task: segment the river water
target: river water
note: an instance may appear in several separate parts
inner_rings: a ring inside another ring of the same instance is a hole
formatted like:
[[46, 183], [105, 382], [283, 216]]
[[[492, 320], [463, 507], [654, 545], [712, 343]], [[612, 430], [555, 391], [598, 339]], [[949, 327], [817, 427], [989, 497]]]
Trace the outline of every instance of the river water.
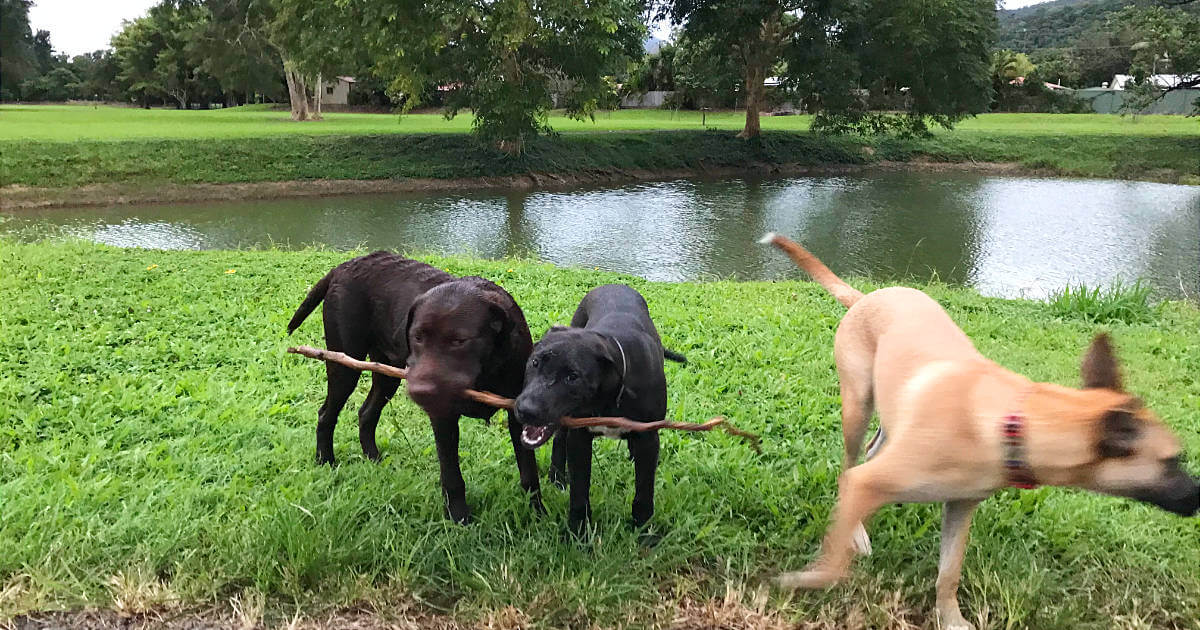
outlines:
[[408, 252], [463, 253], [486, 257], [528, 255], [560, 265], [594, 267], [668, 281], [721, 278], [766, 279], [800, 276], [787, 259], [755, 242], [767, 230], [796, 237], [839, 274], [867, 276], [883, 281], [932, 279], [972, 286], [989, 295], [1040, 297], [1069, 283], [1108, 284], [1118, 280], [1146, 279], [1162, 298], [1200, 291], [1200, 187], [1119, 181], [1005, 177], [952, 173], [878, 173], [874, 174], [767, 179], [681, 180], [559, 191], [400, 194], [9, 212], [0, 213], [0, 232], [24, 240], [73, 236], [114, 245], [169, 249], [290, 248], [318, 245], [336, 249], [385, 248]]

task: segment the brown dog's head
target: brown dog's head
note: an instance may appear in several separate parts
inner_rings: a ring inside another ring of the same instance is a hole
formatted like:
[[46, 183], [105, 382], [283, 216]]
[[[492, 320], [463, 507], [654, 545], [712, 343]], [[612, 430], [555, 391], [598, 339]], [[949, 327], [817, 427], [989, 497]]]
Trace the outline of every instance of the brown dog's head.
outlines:
[[[409, 396], [432, 417], [459, 415], [489, 417], [495, 410], [464, 400], [459, 394], [463, 389], [476, 388], [481, 381], [496, 380], [491, 386], [498, 390], [508, 389], [510, 394], [519, 390], [520, 368], [529, 354], [532, 344], [523, 314], [510, 295], [498, 286], [481, 278], [469, 277], [435, 286], [419, 296], [409, 310], [404, 332], [409, 352], [406, 385]], [[501, 383], [509, 372], [517, 372], [517, 385]]]
[[1086, 390], [1096, 390], [1097, 399], [1104, 403], [1094, 419], [1094, 458], [1081, 485], [1089, 490], [1136, 499], [1184, 516], [1190, 516], [1200, 510], [1200, 488], [1181, 466], [1181, 448], [1177, 438], [1139, 399], [1124, 391], [1118, 365], [1107, 335], [1101, 334], [1095, 338], [1084, 359], [1082, 367], [1083, 383]]

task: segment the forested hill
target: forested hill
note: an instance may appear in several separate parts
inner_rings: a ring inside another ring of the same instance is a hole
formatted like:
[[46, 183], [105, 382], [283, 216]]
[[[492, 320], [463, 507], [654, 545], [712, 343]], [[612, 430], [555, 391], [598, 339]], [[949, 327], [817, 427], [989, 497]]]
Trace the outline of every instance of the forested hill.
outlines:
[[[1153, 0], [1054, 0], [1017, 9], [998, 11], [999, 25], [997, 48], [1026, 52], [1040, 49], [1072, 46], [1084, 35], [1102, 28], [1107, 14], [1132, 4], [1154, 4]], [[1200, 0], [1184, 6], [1185, 10], [1200, 12]]]

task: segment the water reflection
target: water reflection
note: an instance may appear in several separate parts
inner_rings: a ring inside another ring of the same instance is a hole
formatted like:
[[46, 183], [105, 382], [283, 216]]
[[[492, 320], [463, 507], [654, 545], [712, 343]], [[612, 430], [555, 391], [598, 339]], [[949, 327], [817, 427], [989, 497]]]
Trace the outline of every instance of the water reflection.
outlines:
[[667, 281], [721, 277], [752, 279], [799, 275], [789, 261], [754, 243], [764, 231], [775, 230], [799, 238], [840, 274], [871, 276], [883, 280], [932, 277], [978, 287], [987, 294], [1040, 296], [1069, 282], [1107, 283], [1117, 279], [1147, 278], [1163, 295], [1179, 295], [1181, 285], [1194, 292], [1200, 283], [1200, 188], [1147, 183], [987, 177], [965, 174], [892, 173], [866, 176], [775, 179], [684, 180], [562, 192], [489, 192], [473, 194], [409, 194], [5, 213], [0, 232], [22, 238], [81, 237], [115, 245], [173, 249], [324, 246], [340, 249], [363, 247], [498, 257], [530, 254], [561, 265], [596, 267]]

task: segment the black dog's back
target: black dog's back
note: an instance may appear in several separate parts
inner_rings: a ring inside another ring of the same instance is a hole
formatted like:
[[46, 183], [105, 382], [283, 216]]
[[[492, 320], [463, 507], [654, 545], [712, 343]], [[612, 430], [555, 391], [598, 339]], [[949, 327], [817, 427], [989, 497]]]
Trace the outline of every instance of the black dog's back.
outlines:
[[[571, 327], [588, 327], [589, 321], [610, 314], [617, 314], [621, 320], [613, 322], [606, 322], [607, 326], [619, 328], [630, 326], [649, 335], [661, 346], [661, 340], [651, 319], [646, 301], [640, 293], [628, 285], [618, 284], [608, 284], [594, 288], [582, 299], [571, 321]], [[686, 357], [682, 354], [662, 347], [664, 359], [686, 364]]]

